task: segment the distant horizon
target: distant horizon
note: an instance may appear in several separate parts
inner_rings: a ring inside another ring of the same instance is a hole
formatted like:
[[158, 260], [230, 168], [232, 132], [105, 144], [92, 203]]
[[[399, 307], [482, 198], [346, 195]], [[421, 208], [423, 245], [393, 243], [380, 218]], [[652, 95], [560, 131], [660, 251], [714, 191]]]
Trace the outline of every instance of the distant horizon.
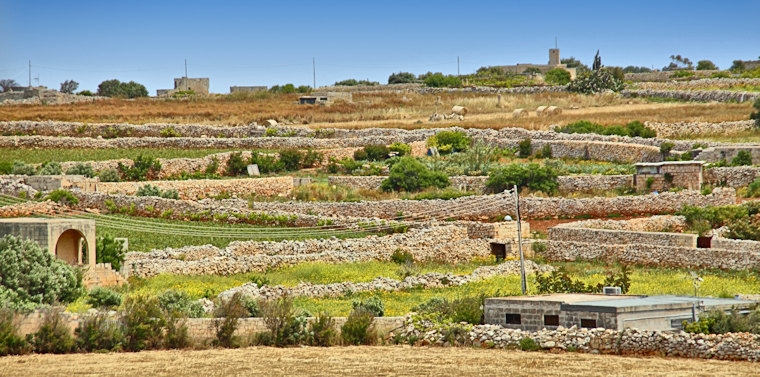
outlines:
[[13, 79], [23, 86], [29, 85], [28, 62], [32, 65], [32, 85], [57, 89], [64, 80], [78, 81], [80, 90], [96, 91], [99, 83], [112, 79], [142, 83], [153, 97], [158, 89], [173, 89], [173, 79], [184, 77], [186, 58], [189, 78], [209, 77], [211, 93], [228, 93], [231, 86], [313, 85], [315, 65], [317, 88], [348, 79], [375, 81], [385, 85], [390, 74], [407, 71], [416, 75], [431, 72], [471, 74], [481, 67], [519, 64], [547, 64], [549, 48], [555, 48], [555, 37], [563, 59], [573, 57], [589, 67], [598, 49], [604, 66], [641, 66], [658, 70], [670, 64], [669, 55], [681, 55], [693, 61], [710, 60], [721, 69], [728, 69], [734, 60], [760, 60], [760, 27], [755, 20], [760, 11], [760, 1], [739, 0], [726, 7], [705, 1], [675, 2], [639, 1], [636, 6], [580, 1], [571, 4], [551, 0], [527, 3], [482, 1], [465, 4], [445, 0], [431, 5], [391, 0], [381, 4], [344, 1], [320, 3], [301, 1], [285, 3], [228, 1], [213, 5], [200, 1], [178, 1], [114, 3], [85, 0], [69, 3], [45, 0], [14, 1], [0, 0], [0, 79]]

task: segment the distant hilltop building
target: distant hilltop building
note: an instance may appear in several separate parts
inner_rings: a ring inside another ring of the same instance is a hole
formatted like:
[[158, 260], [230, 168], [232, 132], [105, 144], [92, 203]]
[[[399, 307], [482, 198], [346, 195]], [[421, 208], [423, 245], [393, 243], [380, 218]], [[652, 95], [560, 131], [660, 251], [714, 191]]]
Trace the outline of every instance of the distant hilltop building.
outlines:
[[569, 72], [572, 80], [576, 78], [576, 68], [568, 68], [566, 64], [561, 64], [560, 51], [558, 48], [549, 49], [549, 63], [544, 65], [538, 64], [522, 63], [514, 65], [499, 66], [499, 68], [507, 72], [522, 74], [529, 71], [537, 69], [542, 74], [544, 74], [550, 70], [556, 68], [560, 68]]
[[174, 89], [157, 89], [157, 96], [161, 97], [171, 96], [175, 93], [183, 91], [191, 91], [197, 94], [209, 94], [209, 78], [191, 78], [184, 77], [180, 78], [174, 78]]

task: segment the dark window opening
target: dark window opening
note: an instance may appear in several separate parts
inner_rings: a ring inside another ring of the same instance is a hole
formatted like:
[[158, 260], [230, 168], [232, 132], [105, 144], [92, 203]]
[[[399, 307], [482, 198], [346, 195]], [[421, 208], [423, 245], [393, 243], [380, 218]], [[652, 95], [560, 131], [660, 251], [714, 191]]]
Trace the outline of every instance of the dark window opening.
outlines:
[[544, 325], [547, 326], [559, 326], [559, 315], [544, 315]]
[[505, 320], [506, 318], [506, 324], [521, 324], [521, 316], [520, 314], [506, 313]]
[[597, 327], [595, 319], [581, 319], [581, 327], [584, 328], [595, 328]]

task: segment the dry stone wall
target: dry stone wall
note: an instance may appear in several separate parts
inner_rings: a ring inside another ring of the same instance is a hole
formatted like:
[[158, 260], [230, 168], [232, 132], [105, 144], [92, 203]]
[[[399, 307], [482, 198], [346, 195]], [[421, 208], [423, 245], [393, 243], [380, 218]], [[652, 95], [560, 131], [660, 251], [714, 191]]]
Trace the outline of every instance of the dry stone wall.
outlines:
[[[760, 86], [760, 79], [756, 78], [707, 78], [703, 79], [680, 81], [655, 82], [653, 81], [634, 84], [636, 89], [644, 89], [665, 90], [669, 89], [684, 90], [699, 90], [712, 91], [716, 89], [729, 89], [740, 88], [746, 86]], [[667, 71], [668, 74], [673, 71]]]
[[284, 177], [253, 178], [213, 180], [154, 181], [134, 182], [98, 182], [96, 191], [112, 194], [135, 195], [139, 188], [149, 184], [163, 190], [177, 190], [181, 199], [194, 200], [217, 196], [224, 193], [234, 196], [245, 196], [253, 194], [263, 196], [288, 196], [293, 188], [293, 177]]
[[624, 97], [653, 97], [675, 99], [685, 101], [710, 102], [738, 102], [753, 101], [760, 96], [760, 94], [753, 92], [744, 92], [724, 90], [701, 91], [656, 89], [642, 89], [640, 90], [621, 90], [620, 95]]
[[658, 232], [637, 232], [616, 230], [581, 228], [576, 228], [562, 224], [551, 228], [547, 231], [550, 241], [573, 242], [587, 242], [592, 239], [594, 243], [613, 245], [636, 244], [642, 244], [666, 246], [671, 247], [677, 247], [696, 248], [697, 244], [697, 234], [674, 233]]
[[730, 146], [724, 146], [712, 147], [704, 149], [697, 155], [695, 157], [696, 160], [701, 160], [714, 163], [724, 159], [729, 162], [737, 156], [740, 151], [746, 151], [750, 153], [752, 158], [752, 163], [755, 165], [760, 165], [760, 146], [747, 144], [735, 144]]
[[750, 120], [742, 121], [729, 121], [717, 123], [701, 122], [685, 122], [671, 123], [645, 122], [645, 125], [656, 131], [658, 138], [668, 138], [691, 137], [702, 135], [731, 135], [747, 131], [752, 130], [756, 127], [754, 121]]
[[719, 185], [723, 185], [735, 188], [747, 186], [760, 176], [760, 168], [751, 166], [741, 166], [737, 167], [721, 167], [706, 169], [703, 173], [703, 179], [705, 183], [716, 186]]
[[211, 274], [224, 275], [251, 272], [262, 272], [268, 269], [305, 262], [344, 263], [374, 260], [390, 260], [392, 253], [398, 249], [409, 252], [417, 261], [438, 260], [451, 263], [467, 261], [475, 257], [484, 257], [490, 255], [490, 247], [486, 240], [469, 240], [466, 228], [454, 226], [443, 226], [423, 229], [412, 229], [405, 233], [379, 237], [375, 236], [355, 239], [309, 239], [302, 241], [260, 242], [251, 241], [241, 242], [233, 242], [223, 250], [210, 245], [187, 247], [176, 249], [155, 250], [148, 253], [128, 252], [121, 271], [126, 276], [148, 277], [163, 273], [200, 275]]
[[452, 339], [451, 332], [446, 328], [437, 327], [430, 323], [413, 322], [408, 315], [403, 327], [393, 333], [404, 339], [416, 339], [419, 345], [447, 345], [507, 349], [519, 348], [523, 338], [532, 338], [543, 349], [574, 350], [585, 353], [644, 356], [658, 355], [662, 356], [728, 360], [760, 361], [760, 335], [745, 333], [707, 334], [694, 334], [682, 332], [645, 331], [634, 329], [627, 329], [620, 331], [598, 328], [593, 329], [560, 327], [555, 330], [528, 331], [517, 329], [504, 328], [498, 325], [465, 326], [466, 333]]

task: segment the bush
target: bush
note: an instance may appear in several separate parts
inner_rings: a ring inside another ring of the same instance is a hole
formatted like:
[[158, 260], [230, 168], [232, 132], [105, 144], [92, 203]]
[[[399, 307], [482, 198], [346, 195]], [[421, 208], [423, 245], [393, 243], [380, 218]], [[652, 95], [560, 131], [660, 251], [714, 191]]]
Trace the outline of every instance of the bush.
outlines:
[[174, 312], [166, 314], [166, 323], [164, 337], [164, 346], [169, 349], [183, 349], [190, 346], [190, 341], [188, 333], [188, 328], [186, 322], [186, 317], [182, 316], [181, 313]]
[[337, 337], [337, 333], [334, 320], [327, 312], [319, 312], [310, 325], [310, 345], [317, 346], [328, 347], [334, 345]]
[[60, 163], [53, 161], [51, 162], [47, 162], [42, 165], [41, 166], [38, 173], [40, 175], [58, 175], [62, 174], [62, 169]]
[[520, 158], [529, 158], [532, 153], [532, 149], [531, 140], [529, 137], [518, 142], [518, 154]]
[[11, 174], [16, 175], [35, 175], [36, 171], [33, 165], [27, 164], [23, 162], [19, 161], [14, 161], [11, 171]]
[[564, 69], [560, 68], [555, 68], [546, 72], [545, 76], [545, 80], [548, 84], [555, 85], [566, 85], [571, 82], [571, 77], [570, 72]]
[[80, 323], [75, 332], [77, 345], [80, 350], [88, 352], [99, 351], [117, 351], [121, 350], [123, 338], [123, 334], [121, 324], [116, 320], [109, 317], [103, 313], [96, 313], [98, 314], [86, 316]]
[[403, 143], [399, 142], [395, 142], [388, 147], [389, 152], [396, 152], [397, 156], [401, 157], [403, 156], [407, 156], [411, 155], [411, 146], [408, 144]]
[[562, 267], [546, 275], [536, 273], [535, 277], [537, 289], [540, 294], [563, 293], [601, 293], [605, 286], [613, 286], [620, 287], [623, 294], [627, 293], [630, 287], [630, 279], [628, 270], [624, 265], [618, 273], [608, 271], [603, 282], [595, 285], [585, 283], [579, 280], [573, 280], [569, 275], [566, 270]]
[[395, 249], [391, 256], [391, 260], [393, 263], [400, 264], [409, 264], [414, 262], [414, 260], [413, 256], [410, 252], [406, 251], [402, 251], [401, 249]]
[[0, 356], [15, 355], [21, 355], [31, 352], [31, 347], [24, 338], [19, 335], [19, 326], [17, 320], [17, 313], [9, 308], [5, 307], [0, 307]]
[[354, 152], [354, 160], [358, 161], [362, 160], [373, 161], [379, 161], [386, 160], [389, 156], [390, 149], [384, 145], [369, 145]]
[[394, 84], [413, 83], [417, 82], [416, 76], [414, 74], [407, 72], [400, 72], [398, 73], [394, 73], [389, 76], [388, 80], [388, 84]]
[[120, 181], [120, 177], [119, 172], [115, 169], [105, 169], [98, 174], [99, 177], [101, 182], [118, 182]]
[[402, 157], [398, 162], [394, 164], [387, 179], [382, 182], [381, 187], [384, 191], [399, 191], [416, 192], [432, 186], [439, 188], [443, 188], [449, 185], [448, 177], [443, 172], [434, 172], [425, 167], [422, 163], [411, 157]]
[[140, 181], [156, 179], [161, 169], [161, 165], [159, 161], [153, 157], [145, 157], [141, 154], [134, 160], [132, 166], [128, 166], [118, 162], [118, 169], [122, 178], [128, 181]]
[[540, 347], [537, 342], [533, 339], [529, 337], [523, 337], [519, 342], [519, 349], [523, 351], [534, 352], [540, 350]]
[[379, 297], [374, 296], [362, 301], [353, 301], [352, 306], [355, 311], [359, 309], [367, 311], [373, 314], [374, 317], [382, 317], [384, 314], [384, 305]]
[[254, 152], [251, 157], [250, 163], [258, 166], [260, 173], [264, 174], [278, 172], [285, 170], [285, 164], [274, 156], [267, 154], [263, 154]]
[[731, 162], [731, 166], [749, 166], [753, 165], [752, 160], [752, 156], [750, 152], [746, 150], [740, 150], [737, 154], [737, 156], [732, 159]]
[[98, 96], [126, 98], [148, 97], [148, 92], [144, 85], [131, 81], [127, 83], [121, 82], [116, 79], [102, 81], [98, 86], [97, 93]]
[[0, 161], [0, 175], [4, 175], [11, 174], [11, 173], [13, 169], [13, 165], [11, 162], [5, 161]]
[[756, 111], [750, 114], [750, 120], [754, 119], [755, 121], [756, 127], [760, 127], [760, 98], [757, 98], [753, 104], [753, 108], [758, 111]]
[[67, 324], [63, 322], [61, 310], [51, 308], [44, 311], [41, 325], [35, 333], [28, 336], [29, 341], [33, 346], [36, 353], [47, 353], [62, 354], [72, 352], [75, 346], [75, 341]]
[[556, 192], [558, 187], [557, 178], [557, 174], [550, 166], [541, 166], [532, 162], [531, 164], [512, 164], [496, 169], [492, 169], [486, 182], [486, 186], [490, 191], [495, 193], [510, 189], [515, 185], [520, 189], [527, 187], [533, 191], [540, 191], [549, 194]]
[[358, 308], [351, 311], [345, 323], [341, 328], [341, 337], [344, 343], [344, 344], [355, 345], [373, 345], [376, 339], [376, 333], [373, 326], [374, 322], [374, 315], [370, 312], [362, 308]]
[[230, 297], [226, 299], [219, 298], [214, 315], [218, 319], [215, 319], [213, 324], [216, 335], [215, 345], [227, 348], [235, 348], [239, 346], [238, 338], [234, 336], [240, 318], [244, 317], [249, 313], [243, 304], [243, 295], [239, 292], [237, 292]]
[[169, 190], [163, 191], [158, 187], [147, 184], [137, 189], [136, 196], [147, 196], [158, 197], [168, 199], [172, 199], [179, 200], [178, 190]]
[[316, 166], [322, 162], [323, 158], [323, 154], [314, 150], [308, 149], [301, 160], [301, 168], [311, 168]]
[[51, 305], [59, 302], [63, 303], [74, 302], [82, 293], [82, 275], [76, 268], [57, 258], [46, 250], [41, 248], [36, 242], [26, 239], [17, 238], [9, 234], [0, 238], [0, 293], [0, 303], [8, 308], [30, 309], [42, 304]]
[[71, 94], [75, 92], [79, 85], [80, 84], [73, 80], [66, 80], [60, 84], [60, 90], [58, 90], [62, 93]]
[[95, 308], [111, 308], [120, 306], [122, 302], [122, 297], [119, 293], [109, 289], [101, 287], [95, 287], [88, 293], [86, 302], [90, 305]]
[[465, 151], [471, 146], [472, 140], [464, 131], [441, 131], [427, 139], [427, 144], [428, 146], [437, 148], [440, 154], [446, 154]]
[[716, 334], [735, 333], [747, 333], [760, 334], [760, 312], [756, 309], [745, 315], [732, 309], [729, 313], [719, 310], [714, 310], [700, 316], [699, 321], [690, 323], [684, 320], [684, 331], [691, 333]]
[[629, 123], [624, 126], [615, 125], [611, 126], [605, 126], [587, 121], [578, 121], [554, 130], [557, 132], [566, 133], [594, 133], [602, 135], [613, 135], [634, 137], [651, 138], [656, 137], [656, 131], [644, 125], [638, 121], [634, 121]]
[[227, 162], [226, 172], [228, 176], [233, 176], [242, 175], [247, 173], [247, 163], [243, 158], [241, 152], [235, 152], [231, 153]]
[[44, 200], [48, 200], [59, 203], [64, 205], [71, 204], [75, 205], [79, 203], [79, 201], [77, 197], [73, 195], [70, 191], [63, 189], [59, 189], [52, 191], [42, 199]]
[[165, 313], [174, 314], [178, 314], [185, 317], [194, 318], [201, 318], [205, 313], [202, 304], [196, 301], [191, 300], [190, 296], [185, 291], [167, 290], [157, 297], [159, 306]]
[[95, 176], [91, 163], [86, 164], [81, 162], [68, 169], [64, 172], [68, 175], [81, 175], [86, 177], [91, 178]]
[[274, 345], [280, 347], [299, 344], [307, 339], [306, 322], [305, 316], [298, 314], [293, 305], [293, 298], [286, 296], [282, 296], [275, 299], [261, 302], [261, 308], [262, 316], [266, 325], [270, 332], [266, 334], [265, 338], [260, 338], [261, 343]]
[[577, 78], [569, 84], [568, 91], [586, 94], [590, 94], [601, 93], [607, 90], [617, 92], [623, 89], [623, 82], [614, 77], [613, 73], [606, 69], [600, 69], [584, 73], [579, 74]]
[[150, 349], [158, 349], [162, 347], [163, 341], [163, 329], [166, 323], [156, 297], [144, 295], [135, 295], [126, 298], [123, 305], [124, 309], [122, 316], [122, 321], [124, 332], [124, 337], [123, 346], [124, 350], [135, 352]]
[[412, 310], [424, 315], [428, 318], [440, 323], [457, 323], [464, 322], [475, 325], [483, 324], [483, 304], [484, 296], [480, 296], [470, 296], [457, 299], [450, 301], [445, 298], [435, 297], [424, 303], [412, 309]]
[[183, 136], [172, 126], [170, 126], [165, 128], [160, 131], [160, 136], [166, 138], [179, 137]]
[[125, 253], [122, 241], [116, 241], [112, 236], [103, 236], [96, 239], [96, 248], [97, 252], [96, 259], [96, 263], [110, 263], [113, 269], [120, 270], [125, 257]]
[[296, 149], [286, 149], [279, 152], [280, 157], [279, 159], [283, 166], [286, 171], [295, 171], [300, 170], [301, 162], [304, 157], [303, 153], [302, 153]]
[[431, 87], [457, 87], [461, 86], [461, 80], [457, 76], [451, 75], [444, 75], [439, 72], [425, 75], [423, 82], [426, 86]]

